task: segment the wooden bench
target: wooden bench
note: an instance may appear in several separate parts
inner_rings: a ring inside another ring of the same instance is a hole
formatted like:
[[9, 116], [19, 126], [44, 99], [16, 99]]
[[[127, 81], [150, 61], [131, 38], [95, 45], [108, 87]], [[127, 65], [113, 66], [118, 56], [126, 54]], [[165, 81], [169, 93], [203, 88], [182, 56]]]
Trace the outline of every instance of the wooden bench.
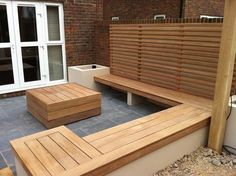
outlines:
[[195, 106], [200, 107], [204, 109], [211, 110], [212, 106], [212, 100], [188, 94], [181, 92], [168, 89], [149, 84], [133, 80], [119, 76], [118, 76], [110, 74], [108, 75], [99, 76], [95, 77], [95, 81], [105, 85], [119, 89], [125, 91], [156, 101], [167, 105], [174, 106], [181, 104], [189, 104]]
[[27, 107], [29, 112], [48, 128], [50, 128], [58, 126], [69, 123], [86, 118], [97, 115], [101, 113], [101, 94], [98, 92], [89, 89], [79, 85], [75, 83], [68, 83], [66, 84], [54, 86], [29, 90], [26, 92], [27, 102]]
[[[65, 127], [60, 127], [19, 139], [12, 141], [11, 144], [16, 157], [17, 170], [24, 176], [33, 175], [39, 176], [44, 175], [61, 176], [100, 175], [98, 176], [107, 175], [113, 176], [128, 175], [149, 175], [157, 169], [166, 165], [200, 146], [205, 144], [208, 131], [207, 130], [210, 121], [211, 113], [211, 100], [173, 91], [111, 75], [101, 76], [95, 78], [96, 81], [110, 86], [128, 91], [148, 98], [175, 106], [173, 107], [115, 127], [81, 138], [73, 133]], [[164, 155], [157, 152], [161, 150], [165, 150], [165, 160], [157, 158]], [[152, 159], [150, 163], [150, 155], [156, 156]], [[166, 156], [171, 152], [171, 156]], [[175, 151], [178, 147], [178, 152]], [[127, 165], [127, 167], [121, 167]]]
[[76, 135], [65, 127], [59, 127], [15, 140], [10, 142], [16, 157], [15, 161], [17, 170], [20, 176], [51, 176], [63, 176], [98, 175], [100, 176], [108, 174], [121, 167], [162, 147], [172, 142], [196, 131], [208, 125], [209, 123], [210, 112], [188, 105], [181, 105], [165, 110], [160, 113], [156, 113], [103, 131], [83, 138], [83, 139]]

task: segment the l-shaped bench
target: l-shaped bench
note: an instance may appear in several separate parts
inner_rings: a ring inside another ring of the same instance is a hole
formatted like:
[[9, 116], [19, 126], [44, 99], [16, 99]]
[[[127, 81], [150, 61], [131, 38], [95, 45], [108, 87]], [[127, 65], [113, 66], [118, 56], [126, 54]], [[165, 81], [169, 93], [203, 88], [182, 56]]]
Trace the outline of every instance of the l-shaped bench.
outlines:
[[65, 127], [60, 127], [15, 140], [11, 142], [16, 158], [16, 167], [21, 176], [31, 175], [38, 176], [75, 176], [84, 175], [101, 176], [107, 174], [113, 176], [149, 175], [154, 172], [149, 168], [158, 169], [159, 165], [163, 168], [170, 160], [166, 158], [157, 158], [164, 156], [158, 150], [167, 149], [164, 153], [172, 155], [171, 161], [178, 159], [181, 155], [186, 154], [200, 145], [203, 145], [207, 136], [207, 127], [210, 121], [212, 101], [207, 99], [163, 88], [113, 75], [95, 76], [95, 80], [100, 83], [138, 95], [156, 101], [173, 106], [173, 107], [115, 127], [81, 138]]

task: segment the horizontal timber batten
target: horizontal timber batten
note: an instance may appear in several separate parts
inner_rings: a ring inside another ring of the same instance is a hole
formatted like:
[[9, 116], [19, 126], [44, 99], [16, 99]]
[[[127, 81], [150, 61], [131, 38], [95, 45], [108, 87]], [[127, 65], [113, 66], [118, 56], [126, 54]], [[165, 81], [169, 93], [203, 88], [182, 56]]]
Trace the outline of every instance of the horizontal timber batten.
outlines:
[[[215, 86], [217, 67], [218, 61], [222, 27], [222, 20], [216, 21], [196, 21], [196, 23], [191, 23], [191, 19], [180, 21], [182, 20], [164, 20], [163, 23], [159, 23], [144, 21], [140, 20], [140, 25], [139, 21], [129, 24], [129, 22], [113, 22], [110, 26], [110, 50], [111, 74], [120, 76], [171, 89], [207, 98], [213, 99], [213, 94]], [[236, 70], [234, 70], [234, 75], [232, 91], [236, 84]]]

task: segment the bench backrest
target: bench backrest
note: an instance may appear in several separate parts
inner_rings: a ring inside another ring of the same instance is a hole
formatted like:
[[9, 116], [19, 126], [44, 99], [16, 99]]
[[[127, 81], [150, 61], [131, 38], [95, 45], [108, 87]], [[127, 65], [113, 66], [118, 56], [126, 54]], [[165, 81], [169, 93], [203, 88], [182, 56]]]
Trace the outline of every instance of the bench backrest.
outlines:
[[[213, 98], [216, 78], [217, 68], [221, 37], [222, 23], [174, 23], [170, 24], [110, 24], [110, 59], [111, 73], [117, 75], [152, 84], [167, 88], [184, 92], [191, 94], [209, 98]], [[236, 85], [236, 70], [235, 68], [233, 84]]]

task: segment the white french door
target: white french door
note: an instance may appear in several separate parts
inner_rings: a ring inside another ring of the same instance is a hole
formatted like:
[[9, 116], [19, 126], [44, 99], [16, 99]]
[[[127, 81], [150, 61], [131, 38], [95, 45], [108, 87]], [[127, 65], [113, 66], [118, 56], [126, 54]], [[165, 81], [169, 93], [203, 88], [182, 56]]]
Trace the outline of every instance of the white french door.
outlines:
[[5, 91], [5, 90], [17, 88], [19, 83], [18, 71], [17, 66], [18, 66], [16, 58], [15, 43], [14, 26], [13, 22], [12, 9], [11, 2], [7, 1], [0, 1], [0, 91]]
[[64, 38], [63, 15], [62, 5], [58, 4], [50, 4], [30, 2], [12, 1], [0, 0], [0, 93], [4, 92], [8, 92], [21, 89], [22, 90], [33, 87], [41, 86], [53, 83], [58, 83], [66, 81], [65, 77], [66, 71]]
[[17, 57], [19, 69], [19, 79], [21, 87], [25, 87], [37, 85], [45, 84], [46, 80], [44, 66], [44, 52], [43, 37], [42, 33], [43, 25], [41, 11], [39, 3], [17, 2], [12, 2], [13, 8], [13, 18], [15, 28], [16, 48]]

